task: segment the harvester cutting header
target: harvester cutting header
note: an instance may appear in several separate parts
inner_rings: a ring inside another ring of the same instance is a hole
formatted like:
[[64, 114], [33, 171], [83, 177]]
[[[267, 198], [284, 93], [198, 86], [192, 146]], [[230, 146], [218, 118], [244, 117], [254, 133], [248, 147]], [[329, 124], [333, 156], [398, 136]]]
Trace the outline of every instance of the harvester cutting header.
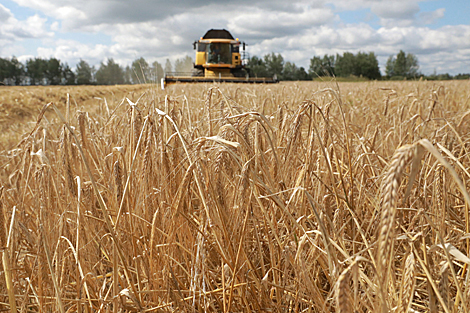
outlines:
[[[238, 38], [234, 39], [230, 32], [224, 29], [211, 29], [199, 40], [194, 42], [193, 45], [196, 52], [196, 57], [192, 73], [166, 73], [164, 80], [164, 84], [179, 82], [223, 82], [246, 83], [274, 83], [278, 82], [276, 77], [271, 78], [259, 77], [250, 77], [250, 72], [246, 65], [245, 42], [240, 42]], [[242, 46], [242, 52], [239, 51]]]

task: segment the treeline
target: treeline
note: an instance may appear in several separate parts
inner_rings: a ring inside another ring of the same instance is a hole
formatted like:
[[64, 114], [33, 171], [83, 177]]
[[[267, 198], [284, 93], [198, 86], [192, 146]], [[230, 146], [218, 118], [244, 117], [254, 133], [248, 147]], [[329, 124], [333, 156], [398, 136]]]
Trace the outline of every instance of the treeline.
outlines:
[[309, 72], [312, 78], [325, 76], [348, 77], [354, 76], [357, 77], [361, 77], [373, 80], [381, 79], [381, 75], [378, 61], [376, 55], [372, 52], [367, 53], [361, 52], [354, 54], [346, 51], [343, 55], [335, 54], [337, 55], [326, 55], [322, 58], [318, 57], [313, 57], [310, 62]]
[[[173, 72], [188, 73], [193, 69], [193, 61], [191, 57], [187, 56], [176, 60], [174, 65], [167, 59], [164, 65], [157, 62], [149, 63], [142, 57], [133, 61], [131, 65], [123, 67], [110, 58], [103, 62], [96, 68], [83, 60], [78, 63], [75, 69], [55, 58], [46, 59], [40, 58], [33, 58], [28, 60], [23, 64], [14, 57], [10, 58], [0, 58], [0, 85], [86, 85], [91, 84], [104, 85], [125, 84], [158, 83], [165, 73]], [[294, 62], [284, 61], [283, 55], [274, 53], [267, 54], [262, 57], [254, 56], [246, 60], [249, 75], [253, 77], [271, 77], [276, 75], [279, 80], [310, 80], [324, 76], [374, 80], [385, 79], [397, 80], [422, 78], [432, 80], [469, 79], [470, 74], [460, 74], [453, 76], [449, 74], [434, 74], [426, 76], [420, 73], [418, 59], [415, 55], [401, 51], [397, 55], [393, 55], [388, 58], [385, 68], [385, 75], [381, 74], [377, 57], [373, 52], [359, 52], [355, 54], [348, 52], [342, 54], [318, 56], [311, 57], [309, 68], [299, 67]]]
[[248, 60], [248, 66], [250, 69], [250, 74], [254, 76], [263, 77], [276, 75], [281, 80], [310, 80], [319, 77], [327, 76], [348, 77], [352, 76], [363, 77], [369, 79], [380, 79], [381, 75], [377, 59], [374, 53], [367, 53], [359, 52], [357, 55], [347, 52], [342, 55], [326, 55], [322, 57], [313, 56], [310, 60], [310, 65], [307, 71], [304, 67], [299, 67], [289, 61], [285, 62], [281, 54], [270, 53], [261, 58], [254, 56]]
[[394, 80], [413, 79], [438, 80], [455, 80], [470, 79], [470, 74], [463, 74], [451, 75], [447, 73], [441, 74], [434, 73], [430, 75], [424, 75], [419, 72], [419, 65], [418, 58], [414, 55], [410, 53], [407, 54], [402, 50], [395, 56], [390, 56], [386, 63], [385, 71], [387, 79]]
[[24, 64], [20, 62], [14, 57], [9, 59], [5, 58], [0, 58], [0, 84], [7, 85], [88, 85], [92, 84], [103, 85], [128, 84], [153, 83], [159, 82], [166, 72], [191, 72], [193, 60], [188, 55], [187, 57], [176, 60], [174, 66], [168, 58], [164, 66], [156, 61], [150, 64], [143, 58], [135, 59], [130, 66], [123, 67], [110, 58], [100, 64], [98, 68], [92, 66], [84, 60], [80, 60], [75, 69], [71, 69], [67, 63], [63, 63], [55, 58], [46, 59], [40, 58], [35, 58], [27, 60]]
[[285, 62], [281, 54], [270, 53], [261, 58], [255, 56], [249, 59], [248, 64], [251, 76], [268, 77], [275, 75], [281, 80], [309, 80], [321, 77], [336, 77], [356, 79], [379, 80], [393, 80], [416, 79], [436, 80], [469, 79], [470, 74], [460, 74], [453, 76], [449, 74], [440, 74], [424, 75], [419, 72], [419, 65], [418, 58], [413, 54], [400, 51], [397, 55], [393, 55], [388, 58], [385, 69], [385, 75], [381, 74], [378, 61], [375, 53], [371, 52], [367, 53], [363, 52], [359, 52], [355, 54], [349, 52], [333, 55], [315, 56], [310, 59], [310, 65], [307, 70], [302, 67], [297, 67], [295, 63]]
[[254, 56], [248, 59], [247, 64], [248, 71], [250, 76], [259, 77], [273, 77], [275, 74], [279, 80], [310, 80], [311, 77], [306, 71], [303, 67], [297, 67], [295, 64], [288, 61], [284, 63], [284, 59], [281, 54], [270, 53], [261, 58]]

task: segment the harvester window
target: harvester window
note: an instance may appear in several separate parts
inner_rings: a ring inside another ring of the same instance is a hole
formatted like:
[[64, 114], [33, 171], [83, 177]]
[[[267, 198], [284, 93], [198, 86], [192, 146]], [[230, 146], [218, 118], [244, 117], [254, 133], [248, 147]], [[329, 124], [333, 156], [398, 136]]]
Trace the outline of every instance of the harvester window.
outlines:
[[235, 44], [233, 45], [232, 46], [232, 53], [239, 53], [239, 44]]
[[230, 44], [226, 43], [210, 43], [208, 46], [208, 59], [207, 63], [218, 64], [231, 64], [231, 51]]
[[197, 52], [205, 52], [206, 50], [206, 48], [207, 44], [205, 43], [203, 43], [199, 42], [197, 46]]

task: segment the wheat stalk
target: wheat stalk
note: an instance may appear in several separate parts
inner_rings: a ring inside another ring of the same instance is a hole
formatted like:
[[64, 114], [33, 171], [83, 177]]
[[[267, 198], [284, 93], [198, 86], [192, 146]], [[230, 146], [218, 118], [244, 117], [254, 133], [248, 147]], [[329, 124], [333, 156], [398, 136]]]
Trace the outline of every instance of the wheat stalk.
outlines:
[[382, 210], [380, 218], [378, 240], [378, 251], [377, 256], [378, 272], [385, 281], [387, 280], [388, 263], [391, 259], [392, 248], [394, 237], [396, 207], [398, 199], [398, 191], [405, 167], [412, 159], [415, 153], [416, 145], [407, 145], [397, 149], [391, 161], [383, 181], [382, 194]]
[[350, 273], [351, 267], [347, 267], [340, 275], [336, 284], [336, 295], [335, 295], [337, 307], [337, 313], [349, 313], [353, 312], [350, 301], [350, 285], [349, 287], [350, 279]]
[[440, 276], [440, 278], [438, 286], [439, 292], [443, 299], [444, 305], [449, 308], [449, 282], [448, 277], [449, 267], [449, 263], [444, 261], [443, 265], [441, 267], [439, 272]]
[[4, 188], [2, 185], [0, 188], [0, 249], [3, 250], [7, 247], [7, 238], [6, 233], [7, 233], [6, 229], [5, 216], [3, 196]]
[[114, 164], [113, 169], [114, 177], [114, 181], [116, 192], [116, 200], [119, 206], [122, 202], [123, 198], [123, 188], [124, 190], [122, 179], [122, 170], [119, 159], [117, 159]]
[[405, 260], [404, 268], [400, 290], [399, 304], [397, 312], [404, 313], [408, 313], [412, 303], [413, 299], [416, 281], [416, 277], [415, 260], [414, 255], [412, 249]]
[[[416, 152], [416, 145], [407, 145], [399, 148], [394, 154], [384, 178], [382, 186], [382, 211], [380, 216], [380, 220], [378, 228], [378, 236], [377, 259], [376, 263], [378, 276], [382, 282], [382, 286], [388, 286], [389, 266], [393, 259], [393, 248], [395, 236], [395, 223], [396, 209], [398, 198], [398, 191], [405, 167], [409, 164]], [[386, 300], [387, 290], [381, 290], [381, 294], [383, 310], [387, 307]]]
[[10, 312], [17, 312], [16, 307], [16, 300], [14, 288], [10, 257], [10, 250], [8, 245], [6, 233], [7, 233], [7, 229], [5, 221], [5, 211], [3, 197], [3, 192], [4, 188], [3, 185], [0, 189], [0, 250], [3, 250], [2, 254], [3, 266], [5, 280], [8, 296], [10, 307]]
[[[456, 247], [464, 256], [468, 254], [467, 215], [469, 167], [468, 148], [468, 83], [448, 82], [437, 90], [434, 82], [375, 82], [362, 83], [300, 82], [271, 85], [173, 85], [160, 92], [151, 86], [24, 87], [2, 88], [0, 95], [3, 110], [18, 99], [15, 109], [22, 110], [28, 100], [35, 98], [34, 113], [47, 101], [54, 101], [57, 111], [68, 111], [65, 119], [48, 111], [52, 104], [43, 106], [37, 119], [19, 121], [6, 127], [0, 115], [0, 138], [11, 137], [0, 142], [0, 180], [4, 217], [12, 222], [2, 224], [9, 251], [12, 288], [0, 283], [0, 294], [6, 296], [11, 290], [18, 311], [105, 311], [260, 312], [281, 311], [304, 312], [366, 312], [426, 310], [427, 299], [432, 297], [438, 311], [468, 311], [468, 290], [463, 262], [444, 249], [446, 269], [435, 261], [435, 245]], [[423, 241], [420, 249], [409, 250], [406, 241], [416, 242], [416, 237]], [[436, 90], [434, 107], [428, 98]], [[430, 122], [422, 122], [428, 117], [440, 117]], [[431, 152], [421, 156], [419, 149]], [[126, 97], [139, 99], [135, 104]]]
[[65, 128], [64, 129], [64, 134], [62, 146], [62, 154], [63, 166], [65, 173], [65, 177], [67, 186], [70, 193], [71, 194], [75, 197], [77, 196], [77, 190], [72, 169], [70, 162], [69, 146], [69, 142], [67, 132]]

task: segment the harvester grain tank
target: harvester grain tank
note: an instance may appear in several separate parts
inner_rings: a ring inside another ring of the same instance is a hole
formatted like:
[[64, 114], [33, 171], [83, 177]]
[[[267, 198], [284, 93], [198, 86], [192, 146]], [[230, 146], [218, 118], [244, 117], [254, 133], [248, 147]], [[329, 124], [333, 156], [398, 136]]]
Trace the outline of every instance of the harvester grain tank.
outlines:
[[245, 65], [246, 57], [245, 48], [246, 44], [233, 37], [230, 32], [224, 29], [211, 29], [199, 40], [194, 42], [193, 45], [196, 52], [196, 57], [192, 73], [166, 73], [164, 80], [165, 84], [180, 82], [220, 82], [243, 83], [277, 83], [278, 81], [275, 76], [271, 78], [261, 77], [250, 77], [250, 71]]

